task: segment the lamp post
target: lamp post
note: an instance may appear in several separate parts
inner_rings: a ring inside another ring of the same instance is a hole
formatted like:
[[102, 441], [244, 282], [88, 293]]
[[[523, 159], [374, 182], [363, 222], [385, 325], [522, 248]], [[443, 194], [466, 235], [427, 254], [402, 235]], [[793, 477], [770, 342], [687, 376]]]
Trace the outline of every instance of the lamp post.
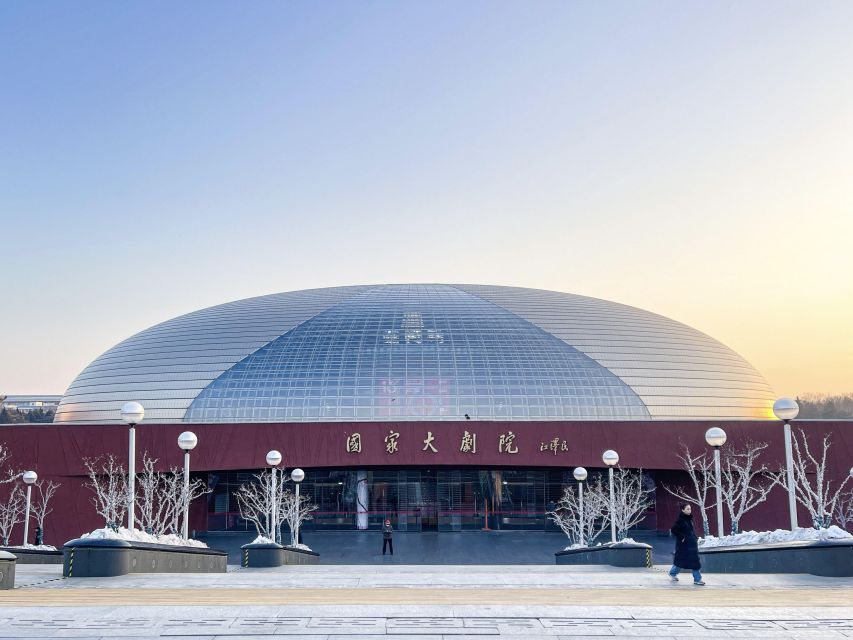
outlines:
[[27, 471], [23, 474], [22, 478], [27, 487], [26, 506], [25, 510], [24, 529], [23, 546], [26, 546], [28, 542], [29, 520], [30, 515], [31, 493], [32, 486], [38, 479], [37, 473], [33, 471]]
[[178, 438], [178, 445], [184, 452], [184, 462], [183, 519], [182, 536], [185, 540], [189, 538], [188, 519], [189, 521], [189, 492], [190, 470], [190, 452], [197, 446], [198, 440], [196, 435], [192, 431], [187, 431], [180, 434]]
[[305, 474], [303, 470], [298, 467], [291, 472], [291, 478], [295, 484], [296, 509], [297, 509], [295, 521], [296, 523], [294, 536], [295, 544], [299, 544], [299, 514], [301, 510], [300, 497], [300, 483], [304, 480]]
[[799, 407], [796, 401], [786, 396], [775, 401], [773, 407], [773, 412], [776, 417], [784, 422], [784, 434], [786, 458], [786, 468], [790, 522], [790, 527], [793, 532], [798, 526], [794, 475], [793, 464], [792, 438], [790, 422], [798, 415]]
[[126, 402], [121, 409], [121, 418], [129, 427], [128, 454], [128, 503], [127, 526], [130, 531], [134, 529], [135, 495], [135, 426], [143, 420], [144, 416], [144, 408], [139, 402]]
[[727, 441], [727, 436], [724, 430], [718, 427], [712, 427], [706, 431], [705, 436], [706, 443], [710, 446], [714, 447], [714, 459], [716, 483], [716, 509], [718, 537], [724, 537], [722, 505], [721, 471], [720, 456], [720, 447]]
[[616, 525], [614, 516], [615, 510], [614, 483], [613, 467], [619, 462], [619, 457], [617, 452], [613, 450], [608, 450], [603, 453], [602, 458], [603, 463], [608, 467], [609, 477], [609, 487], [610, 497], [609, 501], [611, 526], [611, 542], [616, 543]]
[[277, 542], [277, 515], [276, 467], [282, 462], [282, 454], [277, 450], [270, 450], [266, 456], [266, 463], [270, 466], [271, 470], [270, 499], [271, 501], [269, 518], [270, 524], [270, 531], [272, 538], [272, 542]]
[[584, 531], [583, 522], [584, 512], [583, 489], [583, 482], [588, 478], [587, 470], [583, 467], [576, 467], [573, 472], [573, 476], [578, 483], [579, 506], [580, 534], [578, 542], [580, 545], [584, 545]]

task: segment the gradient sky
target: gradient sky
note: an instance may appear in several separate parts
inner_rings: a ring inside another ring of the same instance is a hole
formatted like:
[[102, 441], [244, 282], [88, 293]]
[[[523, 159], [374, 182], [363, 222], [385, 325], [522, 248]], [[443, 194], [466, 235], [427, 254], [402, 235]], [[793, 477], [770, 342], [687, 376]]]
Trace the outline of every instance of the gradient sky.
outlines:
[[250, 2], [6, 2], [0, 3], [0, 279], [0, 393], [61, 393], [79, 371], [108, 347], [153, 324], [209, 305], [266, 293], [333, 285], [396, 282], [464, 282], [528, 286], [578, 293], [627, 303], [680, 320], [719, 339], [753, 362], [779, 394], [853, 391], [853, 3], [771, 2]]

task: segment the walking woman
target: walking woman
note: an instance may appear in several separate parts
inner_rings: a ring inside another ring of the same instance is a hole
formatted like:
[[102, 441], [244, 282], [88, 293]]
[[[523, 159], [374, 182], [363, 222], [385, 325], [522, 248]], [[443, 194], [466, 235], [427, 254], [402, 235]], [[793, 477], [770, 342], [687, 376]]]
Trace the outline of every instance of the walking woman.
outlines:
[[680, 513], [671, 530], [676, 539], [676, 544], [674, 556], [674, 563], [669, 572], [670, 577], [673, 582], [678, 582], [678, 574], [681, 569], [691, 570], [695, 586], [705, 586], [700, 570], [701, 566], [698, 551], [698, 539], [695, 532], [692, 519], [692, 509], [690, 504], [682, 503], [680, 507]]
[[390, 550], [390, 554], [393, 555], [393, 542], [392, 538], [393, 532], [390, 519], [386, 519], [383, 526], [382, 530], [383, 536], [383, 543], [382, 554], [385, 555], [386, 551], [386, 547]]

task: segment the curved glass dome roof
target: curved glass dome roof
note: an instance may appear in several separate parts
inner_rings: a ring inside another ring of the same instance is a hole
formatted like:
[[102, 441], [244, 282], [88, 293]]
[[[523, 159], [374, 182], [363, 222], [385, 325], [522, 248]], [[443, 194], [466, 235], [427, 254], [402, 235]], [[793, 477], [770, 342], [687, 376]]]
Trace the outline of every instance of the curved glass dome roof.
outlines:
[[212, 307], [162, 323], [125, 340], [90, 364], [71, 384], [57, 410], [55, 422], [116, 423], [122, 403], [133, 399], [145, 405], [147, 422], [227, 422], [443, 420], [609, 420], [768, 418], [774, 395], [764, 379], [740, 356], [706, 335], [667, 318], [624, 305], [571, 294], [507, 287], [435, 284], [358, 286], [302, 291], [264, 296]]

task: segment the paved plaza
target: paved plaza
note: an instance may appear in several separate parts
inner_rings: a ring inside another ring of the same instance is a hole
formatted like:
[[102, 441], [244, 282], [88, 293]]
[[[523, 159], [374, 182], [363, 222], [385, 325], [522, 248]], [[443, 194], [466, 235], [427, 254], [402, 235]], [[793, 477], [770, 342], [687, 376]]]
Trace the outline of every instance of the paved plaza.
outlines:
[[483, 636], [569, 638], [620, 636], [657, 638], [706, 637], [737, 638], [836, 638], [853, 637], [853, 579], [825, 578], [806, 575], [707, 575], [707, 587], [694, 587], [686, 575], [677, 585], [669, 582], [663, 565], [650, 569], [538, 566], [376, 566], [328, 565], [251, 570], [229, 565], [229, 573], [212, 575], [138, 574], [115, 578], [62, 579], [59, 566], [19, 565], [16, 590], [0, 592], [0, 638], [180, 638], [184, 639], [369, 638], [463, 639]]

